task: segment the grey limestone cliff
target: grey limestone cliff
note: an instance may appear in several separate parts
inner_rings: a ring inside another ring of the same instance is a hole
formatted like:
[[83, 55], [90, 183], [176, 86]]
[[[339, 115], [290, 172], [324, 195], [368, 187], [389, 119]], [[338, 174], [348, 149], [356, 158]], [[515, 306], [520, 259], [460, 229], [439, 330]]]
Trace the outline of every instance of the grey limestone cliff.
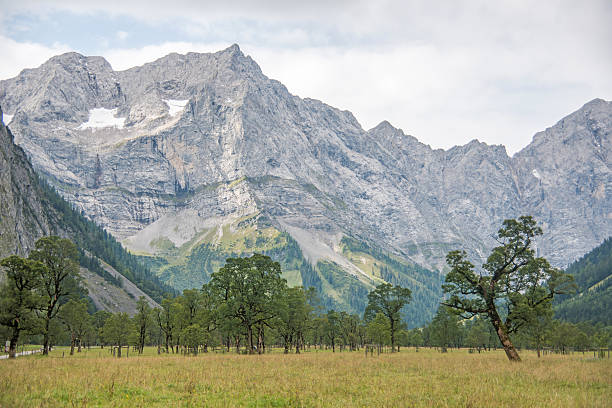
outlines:
[[[13, 136], [7, 127], [0, 123], [0, 258], [13, 254], [26, 255], [34, 246], [34, 241], [44, 235], [48, 235], [52, 229], [47, 210], [41, 201], [37, 178], [22, 149], [13, 143]], [[0, 117], [4, 116], [0, 109]]]

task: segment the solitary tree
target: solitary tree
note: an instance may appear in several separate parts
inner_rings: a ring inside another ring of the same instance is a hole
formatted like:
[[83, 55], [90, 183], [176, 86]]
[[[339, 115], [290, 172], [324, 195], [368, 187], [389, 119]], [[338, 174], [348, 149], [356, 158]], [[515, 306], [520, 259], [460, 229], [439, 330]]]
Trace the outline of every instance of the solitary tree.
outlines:
[[401, 329], [400, 325], [401, 321], [400, 310], [411, 300], [411, 293], [410, 289], [399, 286], [394, 286], [388, 283], [382, 283], [368, 294], [368, 304], [365, 311], [365, 317], [367, 321], [374, 317], [380, 312], [389, 320], [390, 334], [392, 352], [395, 352], [395, 338], [397, 330]]
[[421, 329], [417, 328], [410, 330], [408, 336], [408, 341], [411, 346], [414, 346], [418, 352], [418, 348], [422, 346], [424, 342], [423, 335]]
[[333, 310], [329, 310], [325, 316], [324, 330], [325, 336], [328, 341], [328, 344], [332, 346], [332, 351], [335, 352], [336, 341], [340, 333], [340, 325], [339, 314]]
[[340, 315], [341, 331], [343, 339], [344, 344], [349, 346], [350, 351], [356, 351], [359, 340], [360, 330], [361, 332], [360, 319], [358, 315], [349, 314], [345, 312], [341, 312]]
[[447, 262], [451, 268], [442, 289], [450, 296], [444, 304], [452, 308], [466, 318], [476, 315], [485, 316], [494, 327], [509, 360], [520, 361], [520, 357], [512, 343], [509, 335], [548, 311], [551, 307], [551, 300], [555, 294], [566, 293], [572, 288], [572, 278], [559, 270], [551, 267], [546, 259], [535, 256], [532, 246], [535, 237], [543, 233], [531, 216], [523, 216], [518, 219], [506, 219], [498, 233], [499, 246], [495, 247], [480, 271], [475, 271], [473, 264], [468, 261], [466, 251], [452, 251], [447, 256]]
[[284, 342], [284, 351], [286, 355], [289, 351], [293, 343], [295, 347], [296, 354], [300, 352], [301, 341], [311, 317], [312, 307], [308, 304], [307, 297], [307, 292], [301, 287], [295, 287], [291, 288], [286, 288], [282, 293], [277, 309], [277, 318], [274, 325]]
[[521, 330], [521, 334], [530, 342], [532, 346], [536, 348], [538, 359], [541, 355], [541, 351], [548, 336], [549, 329], [551, 328], [552, 322], [553, 312], [551, 309], [550, 312], [537, 317], [528, 325]]
[[0, 287], [0, 324], [6, 326], [10, 329], [10, 335], [9, 358], [15, 358], [17, 345], [21, 332], [32, 328], [36, 323], [36, 317], [33, 311], [40, 306], [40, 297], [35, 291], [40, 282], [41, 271], [44, 267], [41, 263], [13, 255], [1, 260], [0, 264], [6, 272], [6, 279]]
[[367, 334], [370, 341], [378, 346], [379, 353], [382, 346], [389, 344], [390, 340], [390, 326], [388, 318], [384, 314], [379, 312], [374, 318], [370, 320], [366, 327]]
[[46, 267], [39, 270], [42, 272], [41, 279], [41, 292], [45, 300], [45, 305], [41, 308], [44, 322], [43, 333], [44, 337], [43, 342], [43, 353], [45, 356], [49, 352], [50, 326], [51, 320], [57, 315], [60, 310], [62, 304], [61, 300], [77, 290], [76, 280], [78, 276], [78, 252], [76, 246], [70, 240], [61, 238], [56, 236], [50, 236], [39, 239], [35, 244], [35, 249], [30, 254], [31, 259], [42, 262]]
[[466, 342], [469, 347], [476, 348], [479, 353], [481, 352], [481, 349], [485, 348], [487, 343], [489, 339], [489, 334], [488, 330], [490, 326], [487, 326], [487, 322], [480, 318], [474, 318], [470, 324], [467, 334]]
[[159, 328], [162, 332], [164, 336], [165, 344], [165, 352], [169, 353], [173, 336], [175, 329], [175, 305], [172, 299], [166, 298], [161, 303], [162, 308], [156, 308], [154, 314], [155, 320]]
[[106, 343], [106, 341], [103, 335], [103, 328], [105, 323], [112, 315], [110, 312], [101, 310], [94, 313], [92, 317], [92, 331], [95, 333], [95, 337], [100, 341], [102, 349]]
[[435, 346], [440, 347], [441, 352], [446, 352], [447, 348], [457, 344], [458, 337], [460, 337], [461, 329], [458, 316], [454, 313], [450, 312], [446, 306], [442, 305], [439, 308], [430, 325], [430, 340]]
[[188, 352], [190, 352], [197, 356], [199, 347], [204, 341], [205, 334], [203, 329], [201, 328], [199, 324], [195, 323], [188, 326], [182, 330], [182, 337], [181, 335], [182, 342]]

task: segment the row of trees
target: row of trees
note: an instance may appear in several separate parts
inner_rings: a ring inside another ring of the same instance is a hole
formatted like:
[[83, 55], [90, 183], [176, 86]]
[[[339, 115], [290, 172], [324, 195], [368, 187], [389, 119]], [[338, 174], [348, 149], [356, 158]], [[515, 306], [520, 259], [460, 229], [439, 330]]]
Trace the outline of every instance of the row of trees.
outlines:
[[102, 310], [90, 315], [88, 302], [78, 284], [78, 251], [71, 241], [57, 237], [46, 237], [36, 242], [36, 249], [26, 258], [11, 256], [0, 261], [7, 277], [0, 290], [0, 324], [8, 329], [10, 340], [9, 356], [14, 357], [21, 332], [33, 336], [41, 336], [46, 355], [51, 343], [71, 343], [71, 353], [80, 351], [82, 346], [96, 344], [118, 346], [119, 357], [123, 346], [132, 345], [142, 354], [145, 344], [156, 344], [159, 351], [197, 353], [210, 347], [222, 347], [227, 350], [244, 348], [247, 353], [264, 353], [268, 342], [284, 347], [286, 352], [294, 349], [297, 354], [306, 347], [315, 346], [355, 350], [367, 342], [385, 343], [388, 337], [393, 351], [396, 347], [397, 333], [405, 327], [399, 312], [410, 299], [410, 290], [384, 283], [368, 294], [369, 303], [363, 321], [359, 316], [331, 310], [324, 313], [314, 290], [297, 287], [290, 288], [281, 276], [280, 264], [263, 255], [256, 254], [248, 258], [229, 258], [225, 265], [212, 275], [210, 282], [199, 289], [185, 290], [181, 296], [163, 299], [160, 308], [152, 308], [143, 297], [138, 301], [136, 314], [131, 318], [125, 313], [111, 314]]
[[[289, 287], [281, 275], [280, 265], [264, 255], [256, 254], [248, 258], [229, 258], [225, 265], [212, 275], [210, 282], [201, 289], [185, 290], [181, 296], [163, 300], [160, 308], [151, 309], [142, 298], [138, 303], [138, 312], [131, 321], [131, 329], [126, 315], [115, 315], [108, 319], [123, 320], [126, 331], [110, 329], [121, 325], [102, 326], [102, 339], [120, 347], [128, 344], [136, 347], [141, 353], [145, 344], [156, 344], [159, 352], [190, 353], [207, 352], [210, 347], [254, 353], [264, 353], [270, 344], [283, 347], [286, 354], [293, 350], [298, 353], [308, 347], [328, 347], [335, 352], [337, 348], [355, 350], [367, 342], [381, 342], [388, 337], [394, 350], [396, 333], [404, 327], [400, 317], [400, 310], [410, 299], [410, 290], [383, 283], [370, 293], [365, 321], [358, 316], [332, 310], [324, 312], [313, 288]], [[381, 330], [385, 332], [384, 336], [379, 335]]]
[[[570, 350], [586, 350], [594, 348], [607, 348], [612, 347], [612, 326], [608, 326], [586, 322], [575, 324], [553, 319], [550, 314], [538, 318], [536, 322], [525, 326], [513, 335], [513, 344], [519, 348], [535, 349], [540, 357], [542, 349], [551, 349], [564, 354]], [[499, 339], [494, 327], [485, 318], [476, 317], [466, 321], [451, 309], [445, 306], [441, 306], [430, 324], [422, 328], [413, 329], [408, 332], [406, 340], [408, 345], [418, 347], [423, 346], [436, 347], [443, 351], [452, 348], [469, 347], [478, 352], [497, 348], [501, 346]]]
[[479, 349], [500, 344], [511, 361], [520, 361], [515, 343], [540, 349], [549, 344], [568, 344], [593, 345], [609, 343], [609, 331], [562, 324], [552, 320], [552, 300], [555, 295], [572, 292], [574, 285], [570, 276], [550, 266], [546, 259], [534, 256], [533, 241], [542, 231], [531, 217], [521, 217], [516, 220], [506, 220], [497, 235], [498, 244], [481, 268], [476, 268], [462, 251], [451, 251], [446, 258], [450, 268], [443, 289], [447, 296], [432, 323], [421, 330], [406, 331], [401, 312], [412, 296], [409, 289], [383, 283], [370, 292], [363, 319], [358, 316], [331, 310], [324, 313], [313, 289], [289, 288], [281, 275], [280, 264], [267, 256], [256, 254], [247, 258], [229, 258], [224, 266], [211, 275], [211, 280], [200, 289], [185, 290], [181, 296], [163, 299], [160, 308], [152, 309], [142, 298], [138, 303], [138, 310], [133, 319], [122, 313], [111, 315], [100, 312], [90, 318], [85, 303], [68, 299], [71, 293], [76, 293], [77, 282], [76, 249], [70, 241], [52, 237], [41, 239], [28, 259], [9, 257], [2, 261], [9, 277], [2, 289], [3, 310], [0, 322], [12, 329], [11, 350], [23, 330], [33, 331], [38, 324], [44, 337], [45, 354], [48, 350], [51, 324], [58, 315], [69, 332], [72, 349], [90, 334], [95, 342], [120, 346], [131, 344], [141, 352], [147, 343], [158, 344], [158, 351], [198, 353], [212, 347], [244, 349], [248, 353], [264, 353], [267, 344], [282, 345], [287, 353], [293, 349], [297, 352], [311, 346], [354, 350], [366, 344], [390, 345], [392, 353], [402, 344], [438, 346], [442, 348], [467, 345]]

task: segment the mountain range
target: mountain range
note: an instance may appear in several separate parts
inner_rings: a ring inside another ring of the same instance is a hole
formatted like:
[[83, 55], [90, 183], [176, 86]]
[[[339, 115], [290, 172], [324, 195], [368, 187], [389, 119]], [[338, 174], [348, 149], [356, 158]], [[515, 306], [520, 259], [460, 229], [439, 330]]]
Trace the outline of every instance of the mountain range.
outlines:
[[17, 144], [23, 148], [36, 171], [67, 200], [96, 224], [106, 229], [161, 279], [178, 289], [198, 287], [228, 258], [261, 251], [280, 261], [289, 284], [317, 287], [325, 306], [359, 313], [364, 308], [368, 291], [383, 280], [412, 288], [414, 299], [406, 315], [415, 326], [428, 320], [439, 303], [447, 251], [463, 247], [476, 265], [481, 264], [495, 243], [495, 233], [505, 218], [532, 214], [545, 229], [537, 250], [556, 266], [564, 267], [612, 235], [612, 216], [610, 159], [612, 119], [612, 103], [597, 98], [535, 136], [529, 145], [510, 158], [504, 147], [475, 141], [446, 150], [433, 149], [385, 121], [365, 131], [350, 112], [339, 110], [316, 100], [294, 96], [280, 83], [265, 76], [257, 64], [235, 45], [216, 53], [171, 54], [148, 64], [117, 72], [102, 58], [69, 53], [54, 57], [38, 68], [24, 70], [16, 78], [0, 81], [0, 105]]

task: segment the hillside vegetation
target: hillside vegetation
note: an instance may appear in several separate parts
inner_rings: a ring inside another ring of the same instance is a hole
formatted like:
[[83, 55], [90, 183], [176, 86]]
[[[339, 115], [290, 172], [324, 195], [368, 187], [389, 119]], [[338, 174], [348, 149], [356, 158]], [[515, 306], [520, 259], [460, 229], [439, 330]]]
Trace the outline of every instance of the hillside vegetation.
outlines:
[[169, 239], [155, 239], [151, 244], [157, 251], [155, 255], [137, 254], [138, 260], [149, 267], [163, 282], [179, 290], [198, 288], [209, 281], [212, 274], [225, 264], [226, 259], [247, 256], [257, 252], [266, 255], [281, 264], [282, 274], [290, 286], [313, 287], [318, 291], [322, 307], [361, 315], [367, 303], [367, 294], [378, 284], [384, 281], [412, 289], [412, 301], [406, 308], [404, 316], [410, 327], [418, 327], [430, 321], [437, 308], [441, 293], [442, 275], [436, 271], [431, 271], [362, 242], [348, 237], [342, 239], [339, 246], [339, 253], [361, 271], [360, 275], [349, 275], [334, 261], [324, 258], [317, 261], [314, 266], [306, 258], [297, 242], [288, 234], [270, 225], [264, 217], [253, 216], [240, 219], [231, 224], [206, 230], [190, 241], [177, 248]]
[[571, 297], [567, 295], [559, 298], [555, 310], [556, 317], [565, 320], [572, 322], [589, 321], [606, 325], [612, 325], [612, 238], [608, 238], [600, 245], [568, 267], [567, 273], [572, 274], [578, 287], [577, 293]]
[[71, 238], [78, 248], [80, 253], [80, 265], [99, 275], [111, 284], [122, 286], [120, 281], [102, 268], [97, 257], [110, 265], [124, 277], [136, 285], [153, 299], [160, 302], [165, 295], [174, 293], [173, 289], [159, 281], [157, 277], [151, 273], [147, 267], [138, 262], [137, 258], [128, 252], [109, 234], [76, 210], [66, 201], [50, 186], [42, 180], [38, 179], [46, 208], [54, 210], [51, 215], [57, 225], [61, 226], [67, 236]]
[[[124, 278], [135, 284], [155, 300], [160, 301], [164, 295], [174, 293], [171, 288], [163, 284], [130, 254], [109, 234], [87, 218], [66, 201], [42, 178], [35, 172], [24, 151], [14, 143], [14, 138], [10, 129], [0, 123], [0, 259], [11, 254], [27, 255], [34, 246], [34, 242], [43, 236], [56, 235], [68, 238], [76, 244], [78, 249], [80, 266], [100, 276], [108, 283], [121, 289]], [[122, 276], [110, 274], [99, 262], [105, 262]], [[124, 291], [123, 296], [129, 299], [129, 294]]]

